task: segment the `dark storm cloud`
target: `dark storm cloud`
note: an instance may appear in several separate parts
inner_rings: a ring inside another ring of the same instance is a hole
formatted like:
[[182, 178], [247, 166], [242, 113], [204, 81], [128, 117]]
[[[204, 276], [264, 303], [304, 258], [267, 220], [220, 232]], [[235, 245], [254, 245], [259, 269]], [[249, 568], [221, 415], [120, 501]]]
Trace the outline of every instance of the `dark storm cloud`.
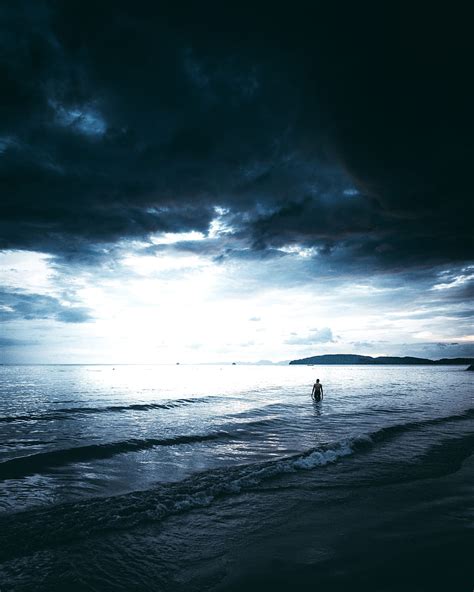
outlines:
[[92, 319], [87, 308], [76, 306], [66, 306], [54, 297], [36, 294], [4, 291], [0, 293], [0, 322], [7, 322], [24, 319], [28, 320], [37, 319], [50, 319], [66, 323], [83, 323]]
[[[104, 255], [104, 249], [122, 239], [144, 237], [153, 232], [207, 231], [217, 206], [227, 207], [235, 237], [262, 256], [294, 243], [318, 248], [318, 253], [338, 264], [397, 269], [468, 260], [472, 255], [471, 225], [472, 215], [473, 94], [469, 79], [471, 36], [461, 14], [408, 13], [365, 12], [358, 6], [349, 13], [306, 3], [285, 11], [241, 4], [239, 14], [224, 5], [195, 3], [172, 8], [165, 3], [137, 2], [18, 2], [2, 8], [0, 46], [2, 113], [0, 121], [0, 248], [35, 249], [86, 262]], [[215, 256], [242, 256], [242, 251], [230, 249]]]

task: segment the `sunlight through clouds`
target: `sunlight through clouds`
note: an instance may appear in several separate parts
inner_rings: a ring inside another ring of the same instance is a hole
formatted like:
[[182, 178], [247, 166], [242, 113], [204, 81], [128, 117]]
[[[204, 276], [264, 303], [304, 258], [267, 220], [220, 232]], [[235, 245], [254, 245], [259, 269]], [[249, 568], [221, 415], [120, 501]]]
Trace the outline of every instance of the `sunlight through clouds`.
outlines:
[[50, 264], [52, 256], [47, 254], [30, 251], [10, 250], [12, 251], [0, 251], [0, 285], [13, 289], [17, 289], [44, 294], [54, 293], [57, 289], [53, 281], [55, 273]]
[[[304, 276], [313, 252], [297, 245], [286, 250], [284, 259], [270, 260], [264, 268], [258, 260], [246, 259], [215, 262], [212, 256], [180, 250], [189, 241], [203, 243], [211, 239], [200, 232], [154, 234], [149, 241], [128, 241], [120, 246], [114, 266], [94, 269], [89, 266], [78, 268], [73, 276], [53, 257], [39, 253], [12, 251], [0, 253], [3, 283], [6, 289], [0, 307], [6, 339], [26, 339], [25, 323], [30, 322], [28, 335], [36, 344], [21, 348], [36, 360], [44, 360], [44, 345], [48, 346], [48, 362], [65, 356], [65, 350], [53, 344], [63, 342], [69, 357], [84, 361], [93, 358], [101, 362], [194, 363], [271, 360], [275, 362], [322, 353], [346, 353], [358, 349], [383, 355], [406, 352], [424, 353], [428, 343], [458, 343], [460, 348], [472, 343], [467, 320], [459, 319], [454, 327], [446, 328], [446, 314], [460, 310], [458, 305], [444, 303], [443, 314], [433, 313], [439, 308], [437, 284], [427, 284], [434, 299], [430, 302], [421, 294], [414, 295], [410, 287], [368, 278], [354, 282], [349, 278], [327, 278], [322, 286], [313, 275]], [[464, 284], [459, 273], [450, 275], [453, 293]], [[149, 255], [149, 245], [164, 248]], [[34, 324], [28, 317], [37, 319]]]
[[[295, 283], [295, 277], [302, 276], [315, 251], [294, 245], [285, 249], [284, 259], [269, 261], [264, 269], [258, 260], [248, 259], [215, 262], [211, 256], [180, 250], [190, 242], [204, 243], [210, 239], [201, 232], [153, 234], [148, 241], [127, 241], [118, 248], [115, 265], [110, 268], [79, 267], [73, 277], [53, 257], [39, 253], [12, 251], [0, 253], [3, 282], [6, 288], [0, 310], [6, 330], [5, 344], [23, 343], [22, 350], [39, 360], [53, 361], [60, 356], [87, 361], [91, 357], [101, 362], [164, 363], [254, 362], [264, 358], [275, 362], [322, 353], [342, 353], [357, 350], [384, 356], [404, 351], [426, 354], [429, 342], [461, 348], [474, 342], [462, 318], [446, 331], [446, 314], [460, 310], [458, 305], [444, 303], [442, 314], [437, 314], [439, 283], [426, 286], [433, 295], [431, 302], [418, 293], [415, 297], [410, 287], [368, 278], [354, 282], [349, 278], [326, 278], [323, 288], [310, 276]], [[472, 278], [463, 273], [443, 275], [453, 294]], [[30, 320], [28, 334], [18, 311], [24, 311], [25, 319], [38, 318], [34, 325]], [[43, 358], [41, 344], [48, 345], [48, 359]], [[150, 245], [165, 248], [148, 254]], [[54, 345], [62, 340], [68, 353]], [[41, 296], [56, 299], [41, 301]], [[66, 321], [68, 330], [61, 328]]]

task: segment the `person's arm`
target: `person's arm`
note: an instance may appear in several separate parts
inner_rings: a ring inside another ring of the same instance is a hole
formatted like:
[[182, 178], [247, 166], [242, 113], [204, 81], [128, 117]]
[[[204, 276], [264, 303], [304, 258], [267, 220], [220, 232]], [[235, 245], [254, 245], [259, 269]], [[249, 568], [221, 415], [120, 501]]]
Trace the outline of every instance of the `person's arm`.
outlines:
[[324, 398], [323, 393], [323, 387], [321, 384], [321, 400]]
[[313, 385], [311, 396], [313, 400], [315, 397], [315, 386]]

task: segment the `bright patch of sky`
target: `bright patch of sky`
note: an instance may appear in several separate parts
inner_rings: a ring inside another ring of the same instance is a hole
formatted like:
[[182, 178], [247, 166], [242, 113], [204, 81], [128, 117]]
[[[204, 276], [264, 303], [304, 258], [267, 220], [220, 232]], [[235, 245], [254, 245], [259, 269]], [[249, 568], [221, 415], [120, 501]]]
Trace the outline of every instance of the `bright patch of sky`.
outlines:
[[298, 245], [289, 245], [278, 248], [279, 250], [285, 253], [291, 254], [295, 254], [301, 257], [314, 257], [317, 253], [317, 249], [313, 248], [305, 247]]
[[[133, 245], [116, 260], [113, 269], [77, 268], [72, 275], [69, 267], [44, 254], [21, 251], [0, 252], [0, 278], [5, 293], [11, 296], [3, 310], [2, 337], [21, 341], [23, 345], [2, 348], [3, 362], [58, 362], [163, 363], [250, 362], [268, 358], [274, 362], [327, 353], [361, 353], [373, 355], [434, 355], [426, 343], [456, 344], [460, 347], [474, 343], [468, 317], [458, 301], [444, 302], [439, 290], [430, 290], [436, 283], [436, 277], [420, 289], [398, 281], [384, 282], [371, 278], [353, 283], [349, 277], [319, 278], [317, 274], [307, 275], [308, 265], [316, 265], [318, 260], [305, 256], [303, 247], [287, 249], [283, 258], [262, 262], [254, 259], [230, 260], [216, 264], [211, 257], [173, 249], [185, 240], [213, 240], [198, 233], [156, 235], [147, 245], [165, 245], [166, 251], [143, 255], [143, 242]], [[11, 294], [32, 297], [54, 297], [61, 309], [50, 318], [8, 318], [9, 310], [13, 311]], [[444, 278], [450, 286], [461, 274], [454, 272]]]
[[181, 233], [163, 233], [150, 236], [150, 241], [154, 244], [158, 245], [175, 244], [180, 242], [191, 241], [204, 240], [205, 236], [202, 232], [192, 231], [191, 232]]
[[148, 256], [131, 255], [125, 257], [122, 261], [123, 265], [130, 268], [136, 273], [143, 276], [149, 276], [161, 272], [169, 272], [187, 270], [191, 273], [194, 271], [211, 266], [210, 262], [197, 255], [172, 255], [160, 254], [162, 255]]
[[449, 277], [450, 281], [436, 284], [430, 289], [434, 290], [447, 290], [455, 288], [463, 285], [469, 282], [474, 279], [474, 273], [468, 273], [474, 271], [474, 266], [469, 266], [461, 271], [466, 272], [450, 278]]
[[56, 290], [53, 280], [55, 273], [50, 264], [51, 256], [43, 253], [24, 251], [0, 251], [0, 286], [6, 287], [31, 293], [42, 294], [50, 294]]
[[230, 224], [225, 221], [225, 216], [229, 213], [228, 209], [217, 206], [215, 209], [216, 217], [212, 220], [209, 228], [208, 237], [212, 239], [221, 236], [225, 234], [231, 234], [233, 230]]

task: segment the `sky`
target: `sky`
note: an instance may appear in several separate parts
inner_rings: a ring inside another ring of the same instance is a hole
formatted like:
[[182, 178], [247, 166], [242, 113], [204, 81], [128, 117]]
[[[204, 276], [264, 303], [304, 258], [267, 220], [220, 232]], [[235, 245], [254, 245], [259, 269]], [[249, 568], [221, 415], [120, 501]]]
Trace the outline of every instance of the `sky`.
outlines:
[[398, 9], [330, 6], [325, 2], [287, 4], [241, 3], [234, 9], [226, 3], [20, 0], [0, 8], [0, 363], [184, 363], [279, 362], [318, 354], [413, 355], [432, 358], [474, 356], [473, 297], [474, 282], [472, 180], [474, 148], [473, 90], [470, 77], [473, 42], [468, 19], [459, 13]]

